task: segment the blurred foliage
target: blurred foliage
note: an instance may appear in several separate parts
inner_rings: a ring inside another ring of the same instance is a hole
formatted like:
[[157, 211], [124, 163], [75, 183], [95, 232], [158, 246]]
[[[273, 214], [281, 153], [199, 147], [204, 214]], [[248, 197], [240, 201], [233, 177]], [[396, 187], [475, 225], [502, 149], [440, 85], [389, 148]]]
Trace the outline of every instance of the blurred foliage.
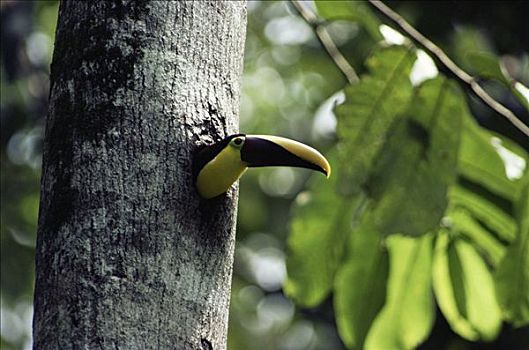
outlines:
[[[435, 314], [434, 300], [454, 333], [469, 341], [492, 341], [497, 339], [504, 321], [520, 327], [529, 325], [529, 242], [526, 238], [527, 192], [522, 192], [528, 177], [526, 152], [507, 138], [490, 132], [477, 125], [471, 117], [463, 92], [455, 83], [440, 73], [434, 78], [424, 72], [424, 78], [416, 79], [425, 68], [418, 65], [420, 51], [389, 28], [381, 32], [389, 44], [375, 46], [366, 62], [367, 71], [358, 83], [345, 88], [345, 102], [335, 108], [338, 139], [334, 146], [338, 156], [335, 166], [338, 179], [326, 186], [320, 182], [309, 187], [295, 208], [287, 258], [288, 276], [284, 290], [299, 305], [312, 308], [330, 296], [334, 298], [334, 310], [340, 336], [348, 348], [383, 349], [413, 349], [427, 340], [434, 326]], [[522, 108], [527, 106], [526, 96], [516, 93], [513, 83], [523, 85], [505, 74], [500, 61], [491, 53], [469, 52], [468, 61], [473, 63], [473, 70], [483, 78], [495, 79], [518, 98]], [[358, 4], [334, 6], [332, 2], [316, 1], [321, 16], [327, 19], [351, 20], [371, 30], [372, 20]], [[316, 216], [316, 209], [330, 207], [338, 214]], [[360, 201], [363, 208], [359, 217], [348, 209]], [[326, 222], [323, 231], [317, 220]], [[315, 261], [302, 263], [310, 257], [316, 257]]]
[[44, 118], [47, 109], [49, 70], [58, 5], [57, 1], [1, 1], [0, 6], [1, 29], [0, 34], [1, 79], [0, 84], [0, 116], [1, 208], [0, 214], [1, 274], [1, 349], [29, 348], [31, 344], [31, 333], [33, 294], [34, 266], [33, 262], [39, 202], [39, 188], [41, 153], [41, 145], [43, 136]]
[[[301, 140], [320, 148], [334, 167], [330, 181], [301, 169], [264, 169], [248, 171], [241, 181], [236, 255], [230, 315], [229, 349], [297, 349], [386, 348], [529, 349], [527, 326], [529, 315], [529, 219], [527, 153], [529, 141], [504, 120], [457, 86], [452, 80], [435, 69], [426, 75], [427, 56], [404, 40], [401, 45], [389, 45], [388, 28], [379, 29], [384, 22], [367, 3], [356, 1], [303, 3], [327, 20], [324, 24], [338, 46], [363, 79], [351, 87], [318, 43], [312, 30], [285, 1], [250, 2], [241, 105], [241, 130], [250, 133], [276, 134]], [[30, 348], [33, 278], [33, 259], [38, 208], [41, 147], [48, 94], [48, 78], [57, 13], [58, 1], [1, 1], [1, 13], [1, 144], [1, 349]], [[444, 49], [457, 63], [479, 78], [489, 92], [528, 123], [527, 90], [529, 79], [526, 14], [529, 6], [525, 1], [475, 3], [456, 1], [419, 2], [401, 1], [388, 4]]]

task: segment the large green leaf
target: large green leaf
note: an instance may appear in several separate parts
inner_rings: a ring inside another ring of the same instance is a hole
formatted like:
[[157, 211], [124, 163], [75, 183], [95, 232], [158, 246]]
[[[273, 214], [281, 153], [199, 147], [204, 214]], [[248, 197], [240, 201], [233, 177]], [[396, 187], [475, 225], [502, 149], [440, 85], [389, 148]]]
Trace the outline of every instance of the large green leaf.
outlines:
[[461, 176], [477, 184], [495, 195], [502, 197], [508, 200], [514, 200], [519, 192], [519, 181], [511, 180], [506, 176], [505, 166], [504, 162], [492, 145], [493, 135], [484, 129], [479, 127], [474, 120], [468, 117], [464, 117], [464, 131], [462, 134], [458, 168]]
[[435, 312], [431, 288], [432, 234], [428, 234], [419, 238], [415, 238], [397, 235], [393, 235], [387, 238], [390, 260], [390, 271], [386, 302], [382, 310], [378, 315], [368, 333], [365, 349], [410, 349], [419, 345], [429, 334], [433, 325]]
[[458, 265], [453, 265], [451, 270], [449, 263], [449, 258], [448, 249], [453, 250], [453, 246], [450, 246], [449, 235], [445, 230], [441, 230], [438, 235], [435, 247], [432, 272], [433, 278], [433, 286], [437, 302], [445, 317], [453, 330], [464, 338], [470, 340], [476, 340], [480, 337], [478, 333], [464, 315], [464, 302], [457, 302], [456, 298], [459, 294], [459, 300], [464, 299], [460, 295], [463, 295], [463, 283], [461, 282], [462, 272]]
[[[399, 109], [395, 107], [405, 105], [411, 95], [411, 86], [408, 77], [415, 55], [407, 49], [400, 47], [392, 47], [376, 51], [367, 63], [371, 71], [371, 75], [364, 77], [360, 83], [347, 89], [347, 102], [338, 108], [339, 130], [344, 130], [344, 134], [338, 145], [340, 157], [332, 164], [340, 164], [339, 171], [332, 176], [330, 182], [318, 178], [309, 194], [310, 200], [295, 209], [292, 230], [289, 240], [289, 252], [287, 261], [288, 277], [284, 290], [300, 305], [313, 306], [321, 302], [329, 293], [333, 285], [335, 272], [342, 260], [345, 243], [352, 231], [351, 223], [360, 204], [356, 198], [363, 198], [359, 178], [367, 177], [367, 171], [377, 155], [382, 149], [382, 143], [373, 140], [384, 139]], [[356, 128], [355, 123], [362, 126], [362, 131]], [[363, 152], [355, 152], [360, 148]]]
[[344, 20], [356, 22], [363, 26], [370, 35], [376, 40], [382, 40], [382, 36], [379, 30], [381, 23], [378, 19], [372, 12], [366, 2], [358, 1], [336, 1], [316, 0], [315, 3], [318, 14], [323, 18], [327, 20]]
[[394, 46], [378, 50], [366, 61], [370, 74], [362, 77], [360, 83], [345, 88], [346, 99], [344, 104], [337, 106], [335, 110], [337, 117], [337, 131], [339, 139], [339, 148], [342, 152], [341, 167], [346, 169], [352, 192], [358, 192], [366, 182], [372, 167], [380, 153], [384, 152], [384, 145], [394, 121], [406, 107], [412, 95], [412, 86], [409, 79], [411, 68], [416, 56], [412, 50], [399, 46]]
[[[508, 319], [513, 322], [515, 326], [521, 326], [529, 324], [529, 181], [527, 181], [524, 189], [517, 203], [516, 210], [519, 230], [516, 239], [508, 249], [496, 272], [496, 289], [502, 310]], [[525, 177], [529, 180], [529, 175]]]
[[473, 217], [482, 222], [490, 229], [493, 230], [498, 237], [508, 242], [512, 242], [516, 235], [516, 224], [514, 218], [496, 205], [494, 202], [488, 200], [484, 197], [462, 186], [453, 186], [450, 190], [450, 203], [454, 206], [458, 206], [463, 207], [471, 213]]
[[505, 252], [505, 247], [486, 229], [477, 221], [474, 218], [466, 208], [460, 207], [456, 207], [449, 210], [446, 215], [450, 220], [451, 224], [451, 230], [461, 234], [471, 240], [487, 257], [490, 263], [494, 266], [496, 266], [502, 258]]
[[398, 119], [393, 125], [392, 132], [377, 160], [376, 165], [366, 184], [368, 192], [375, 202], [374, 209], [377, 227], [383, 234], [400, 233], [415, 235], [420, 235], [436, 228], [448, 204], [447, 193], [449, 186], [455, 181], [461, 119], [468, 111], [458, 86], [442, 77], [426, 81], [420, 86], [403, 118]]
[[339, 335], [348, 348], [361, 349], [370, 326], [372, 322], [384, 304], [386, 292], [386, 281], [388, 274], [388, 255], [381, 243], [381, 235], [370, 226], [371, 221], [365, 216], [362, 225], [354, 231], [350, 240], [347, 258], [336, 276], [334, 306]]
[[305, 306], [314, 306], [320, 303], [330, 292], [334, 279], [335, 272], [341, 263], [346, 242], [352, 230], [352, 224], [356, 211], [362, 209], [361, 197], [355, 198], [341, 196], [336, 189], [338, 176], [334, 175], [329, 181], [322, 177], [315, 177], [310, 191], [304, 192], [298, 196], [298, 203], [294, 209], [294, 218], [291, 225], [291, 233], [288, 240], [288, 255], [287, 262], [288, 278], [284, 286], [285, 293], [299, 304]]
[[436, 297], [439, 307], [453, 330], [464, 338], [471, 340], [493, 340], [497, 335], [501, 326], [501, 313], [495, 295], [492, 277], [485, 263], [472, 245], [461, 239], [449, 240], [448, 231], [442, 230], [438, 234], [433, 263], [433, 284]]

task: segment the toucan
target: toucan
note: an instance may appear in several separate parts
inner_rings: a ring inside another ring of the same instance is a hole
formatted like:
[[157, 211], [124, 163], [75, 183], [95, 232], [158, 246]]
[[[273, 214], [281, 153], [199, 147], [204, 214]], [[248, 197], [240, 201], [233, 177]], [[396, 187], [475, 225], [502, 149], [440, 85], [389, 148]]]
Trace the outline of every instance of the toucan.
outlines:
[[231, 185], [240, 178], [249, 167], [285, 166], [306, 168], [321, 172], [329, 177], [331, 173], [331, 168], [326, 158], [319, 152], [313, 148], [304, 144], [287, 138], [267, 135], [254, 135], [236, 134], [231, 135], [212, 145], [203, 147], [196, 153], [193, 164], [193, 174], [196, 188], [201, 197], [208, 199], [216, 197], [228, 191]]

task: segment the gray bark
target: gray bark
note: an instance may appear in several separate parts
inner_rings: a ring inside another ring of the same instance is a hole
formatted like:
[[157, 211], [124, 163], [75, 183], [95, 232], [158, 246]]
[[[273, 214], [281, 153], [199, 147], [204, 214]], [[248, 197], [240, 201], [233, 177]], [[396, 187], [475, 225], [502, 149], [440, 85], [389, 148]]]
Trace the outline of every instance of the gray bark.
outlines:
[[222, 349], [226, 347], [228, 315], [235, 233], [237, 189], [215, 200], [201, 200], [192, 185], [192, 155], [199, 144], [210, 143], [238, 130], [239, 93], [246, 25], [246, 3], [238, 1], [181, 2], [169, 1], [66, 1], [61, 3], [51, 76], [50, 104], [45, 138], [36, 264], [34, 347], [40, 349], [93, 349], [106, 348], [133, 349]]

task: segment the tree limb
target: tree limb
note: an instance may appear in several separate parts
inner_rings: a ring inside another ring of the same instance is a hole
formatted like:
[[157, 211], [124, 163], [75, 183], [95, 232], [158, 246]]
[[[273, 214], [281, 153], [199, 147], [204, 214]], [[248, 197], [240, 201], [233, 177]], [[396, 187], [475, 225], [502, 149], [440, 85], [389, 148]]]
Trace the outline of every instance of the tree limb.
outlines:
[[309, 11], [297, 0], [290, 0], [291, 3], [300, 16], [312, 27], [318, 39], [336, 65], [347, 79], [350, 84], [357, 83], [359, 78], [353, 67], [352, 67], [339, 50], [322, 22], [317, 17], [315, 14]]
[[525, 124], [510, 110], [490, 96], [475, 79], [475, 78], [467, 73], [448, 57], [444, 51], [423, 35], [412, 26], [401, 16], [379, 0], [368, 0], [370, 4], [386, 17], [396, 24], [403, 31], [421, 46], [425, 48], [432, 55], [459, 80], [470, 88], [478, 98], [495, 111], [504, 117], [525, 135], [529, 136], [529, 127]]
[[201, 199], [192, 183], [192, 158], [199, 147], [238, 131], [240, 90], [247, 16], [246, 1], [138, 1], [124, 2], [62, 0], [60, 5], [51, 71], [51, 87], [43, 148], [43, 164], [36, 252], [36, 273], [32, 346], [36, 349], [125, 349], [226, 350], [229, 306], [235, 243], [237, 192], [236, 186], [225, 195], [209, 201]]

